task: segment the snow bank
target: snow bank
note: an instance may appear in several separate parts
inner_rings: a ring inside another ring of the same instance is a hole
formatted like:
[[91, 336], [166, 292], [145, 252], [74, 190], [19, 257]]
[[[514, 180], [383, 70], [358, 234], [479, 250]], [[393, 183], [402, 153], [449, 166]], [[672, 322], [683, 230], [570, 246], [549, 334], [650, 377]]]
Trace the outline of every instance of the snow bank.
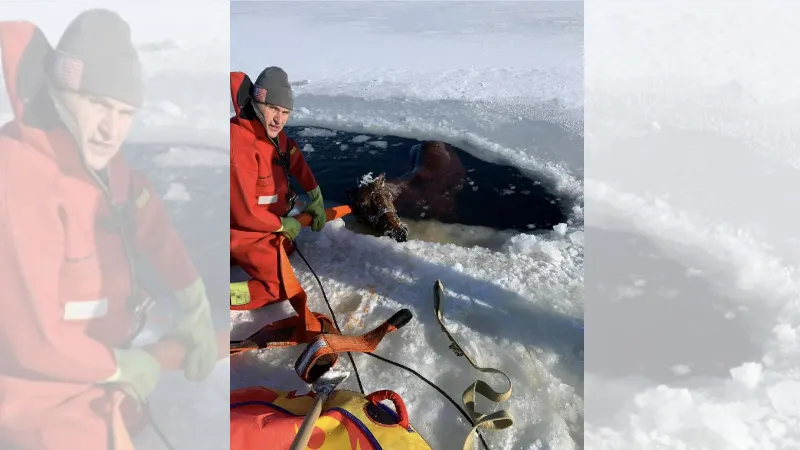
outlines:
[[[774, 2], [724, 4], [622, 3], [587, 3], [587, 67], [593, 68], [587, 79], [587, 117], [591, 134], [586, 153], [588, 211], [595, 236], [617, 236], [617, 245], [591, 251], [587, 271], [587, 302], [596, 306], [586, 316], [591, 326], [587, 341], [587, 384], [586, 447], [593, 449], [786, 449], [800, 446], [797, 428], [797, 367], [800, 348], [795, 332], [800, 322], [797, 231], [800, 219], [777, 192], [796, 192], [800, 186], [797, 175], [798, 65], [782, 51], [800, 42], [792, 20], [800, 11], [796, 5]], [[640, 296], [624, 299], [612, 293], [635, 278], [648, 281], [638, 287]], [[601, 311], [613, 308], [628, 313], [603, 316]], [[619, 333], [618, 340], [605, 339], [604, 335]]]

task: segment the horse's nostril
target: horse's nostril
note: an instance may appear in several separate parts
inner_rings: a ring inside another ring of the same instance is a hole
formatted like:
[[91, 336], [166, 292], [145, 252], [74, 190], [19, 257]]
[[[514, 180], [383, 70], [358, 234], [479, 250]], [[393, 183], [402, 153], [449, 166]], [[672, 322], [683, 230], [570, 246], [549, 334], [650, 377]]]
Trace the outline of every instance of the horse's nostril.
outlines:
[[403, 227], [404, 228], [397, 228], [393, 229], [390, 233], [390, 235], [395, 241], [400, 242], [407, 242], [408, 232], [407, 228]]

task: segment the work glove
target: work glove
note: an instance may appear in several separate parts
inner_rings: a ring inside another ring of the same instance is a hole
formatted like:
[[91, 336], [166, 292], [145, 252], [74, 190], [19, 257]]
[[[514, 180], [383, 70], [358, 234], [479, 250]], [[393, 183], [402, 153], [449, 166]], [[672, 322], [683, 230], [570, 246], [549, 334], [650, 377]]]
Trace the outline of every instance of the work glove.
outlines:
[[211, 372], [218, 359], [217, 341], [210, 313], [210, 305], [202, 279], [198, 279], [186, 288], [174, 293], [181, 307], [182, 315], [175, 327], [165, 337], [179, 339], [186, 347], [187, 351], [184, 366], [184, 372], [187, 380], [198, 381], [205, 379]]
[[276, 232], [281, 232], [289, 239], [293, 241], [296, 238], [300, 231], [302, 226], [297, 220], [291, 217], [280, 217], [281, 226]]
[[117, 367], [116, 372], [110, 377], [100, 382], [100, 384], [117, 384], [129, 396], [135, 400], [137, 404], [141, 405], [155, 388], [160, 378], [161, 370], [160, 363], [146, 351], [140, 348], [122, 349], [115, 348], [113, 351]]
[[312, 230], [318, 232], [322, 230], [326, 222], [326, 215], [321, 191], [319, 186], [308, 193], [311, 199], [311, 201], [308, 206], [304, 210], [304, 212], [308, 212], [313, 218], [312, 224], [311, 226]]

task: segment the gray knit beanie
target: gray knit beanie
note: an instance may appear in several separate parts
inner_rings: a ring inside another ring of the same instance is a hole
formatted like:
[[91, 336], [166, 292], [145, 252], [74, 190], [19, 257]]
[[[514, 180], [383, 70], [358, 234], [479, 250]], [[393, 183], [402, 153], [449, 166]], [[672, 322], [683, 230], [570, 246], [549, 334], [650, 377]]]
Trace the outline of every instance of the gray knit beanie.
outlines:
[[251, 89], [251, 96], [257, 103], [276, 105], [291, 110], [293, 109], [293, 98], [291, 86], [289, 82], [287, 73], [279, 67], [272, 66], [264, 69], [259, 75]]
[[52, 55], [48, 69], [49, 75], [54, 85], [59, 88], [109, 97], [140, 108], [143, 103], [143, 76], [138, 54], [132, 42], [130, 27], [117, 13], [102, 9], [93, 9], [82, 13], [69, 24]]

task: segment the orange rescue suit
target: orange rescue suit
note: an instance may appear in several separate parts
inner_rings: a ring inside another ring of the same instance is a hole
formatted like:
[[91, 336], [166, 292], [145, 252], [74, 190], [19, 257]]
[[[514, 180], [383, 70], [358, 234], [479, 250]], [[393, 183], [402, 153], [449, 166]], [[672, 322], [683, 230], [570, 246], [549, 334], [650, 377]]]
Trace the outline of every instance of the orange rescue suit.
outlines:
[[315, 189], [318, 184], [295, 141], [287, 137], [283, 130], [277, 135], [277, 146], [267, 135], [263, 125], [254, 113], [249, 93], [252, 83], [247, 75], [241, 72], [230, 72], [231, 97], [236, 115], [230, 119], [230, 189], [231, 221], [230, 234], [231, 262], [240, 266], [251, 278], [248, 282], [251, 301], [247, 305], [231, 306], [231, 309], [255, 309], [267, 304], [288, 299], [279, 279], [281, 270], [292, 270], [290, 266], [281, 267], [278, 254], [280, 219], [290, 212], [289, 198], [293, 193], [289, 185], [289, 175], [295, 177], [306, 192]]
[[[109, 162], [107, 182], [95, 177], [84, 167], [77, 145], [60, 121], [43, 84], [42, 58], [51, 48], [43, 33], [29, 22], [0, 22], [0, 51], [7, 93], [15, 117], [0, 128], [0, 287], [2, 307], [0, 323], [0, 448], [106, 450], [113, 402], [106, 389], [96, 384], [114, 374], [116, 366], [111, 348], [126, 345], [135, 326], [133, 306], [138, 298], [130, 268], [131, 253], [143, 256], [156, 267], [164, 282], [174, 291], [185, 288], [199, 277], [189, 255], [171, 224], [163, 206], [145, 179], [128, 166], [121, 151]], [[122, 229], [130, 245], [126, 252]]]

